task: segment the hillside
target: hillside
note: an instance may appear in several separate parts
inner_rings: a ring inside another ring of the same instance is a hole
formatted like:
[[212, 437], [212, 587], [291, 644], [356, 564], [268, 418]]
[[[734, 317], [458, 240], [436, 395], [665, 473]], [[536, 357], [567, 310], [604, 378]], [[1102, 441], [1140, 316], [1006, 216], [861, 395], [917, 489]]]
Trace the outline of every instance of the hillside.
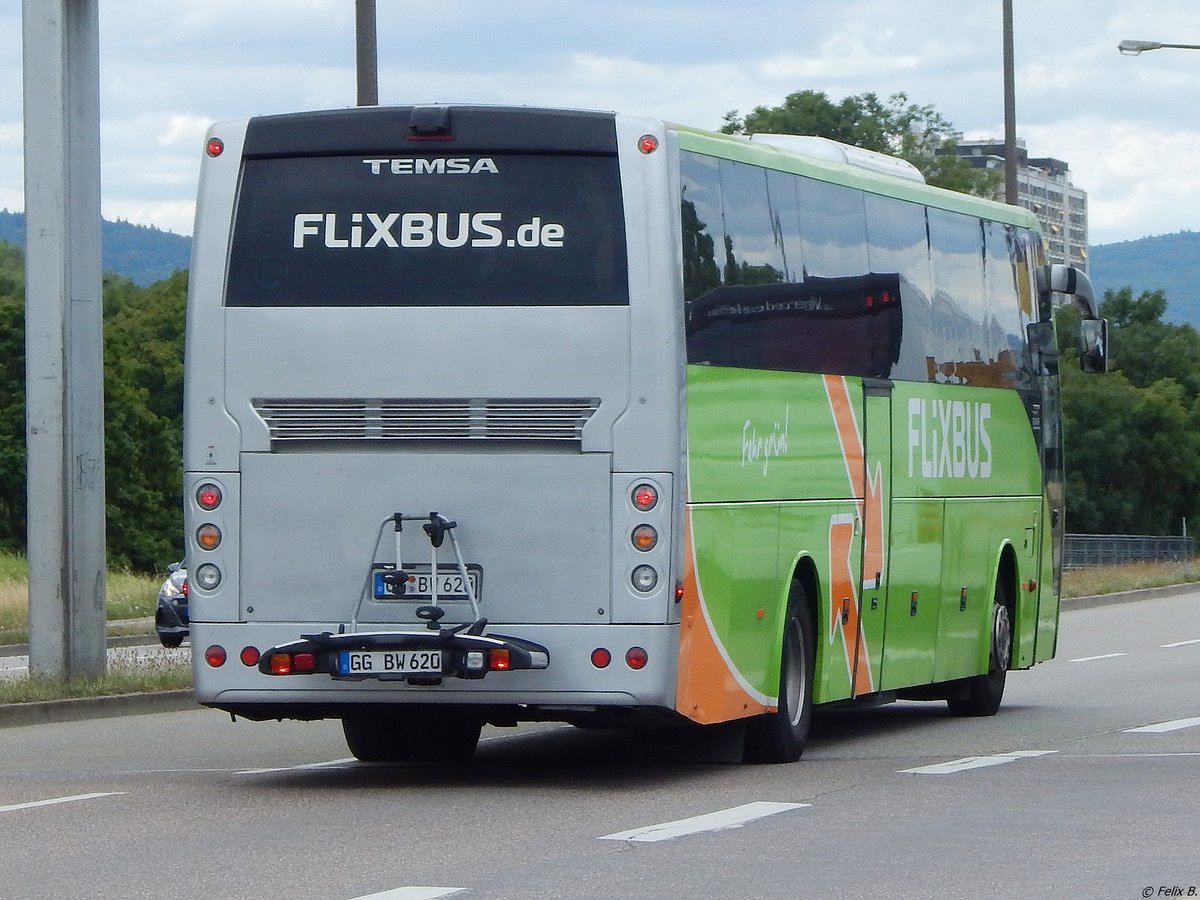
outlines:
[[[187, 268], [190, 260], [191, 238], [150, 227], [136, 225], [123, 221], [103, 221], [102, 226], [102, 265], [105, 271], [113, 272], [128, 278], [138, 285], [144, 287], [168, 277], [177, 270]], [[0, 210], [0, 240], [23, 247], [25, 243], [25, 214]]]
[[1200, 298], [1194, 288], [1200, 278], [1200, 232], [1185, 231], [1176, 233], [1090, 247], [1089, 273], [1098, 297], [1102, 297], [1105, 290], [1117, 290], [1126, 286], [1131, 287], [1135, 298], [1145, 291], [1164, 290], [1168, 305], [1165, 320], [1178, 324], [1190, 324], [1200, 329]]
[[[1130, 286], [1135, 297], [1146, 291], [1164, 289], [1168, 303], [1166, 320], [1179, 324], [1189, 323], [1200, 329], [1200, 297], [1192, 286], [1200, 282], [1200, 232], [1186, 231], [1090, 247], [1089, 273], [1099, 298], [1105, 291]], [[127, 277], [143, 288], [189, 266], [192, 238], [122, 221], [114, 222], [104, 221], [102, 228], [103, 269]], [[0, 210], [0, 240], [24, 246], [24, 214]]]

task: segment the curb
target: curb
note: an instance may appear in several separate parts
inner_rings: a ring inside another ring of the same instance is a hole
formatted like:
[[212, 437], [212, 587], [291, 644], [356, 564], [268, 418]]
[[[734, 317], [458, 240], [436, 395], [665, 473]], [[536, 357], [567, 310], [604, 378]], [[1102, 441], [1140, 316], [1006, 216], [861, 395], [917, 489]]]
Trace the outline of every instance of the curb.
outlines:
[[0, 728], [7, 727], [67, 722], [88, 719], [191, 710], [200, 708], [193, 691], [189, 689], [87, 698], [78, 698], [26, 703], [0, 704]]

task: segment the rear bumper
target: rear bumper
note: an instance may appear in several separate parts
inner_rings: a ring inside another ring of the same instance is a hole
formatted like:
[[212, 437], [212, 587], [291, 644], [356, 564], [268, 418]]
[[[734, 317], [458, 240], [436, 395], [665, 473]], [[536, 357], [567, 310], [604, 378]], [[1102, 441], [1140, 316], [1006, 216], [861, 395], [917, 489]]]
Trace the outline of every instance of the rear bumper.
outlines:
[[[489, 671], [485, 677], [391, 678], [347, 676], [336, 673], [336, 654], [351, 649], [421, 648], [431, 639], [415, 631], [345, 635], [327, 634], [327, 625], [313, 623], [233, 624], [191, 622], [195, 692], [200, 703], [261, 718], [324, 718], [364, 704], [416, 704], [501, 706], [522, 709], [521, 719], [560, 718], [553, 711], [625, 707], [674, 709], [679, 635], [679, 625], [537, 625], [501, 624], [489, 627], [484, 638], [519, 652], [509, 657], [536, 663], [538, 652], [545, 651], [545, 666]], [[282, 676], [269, 674], [271, 650], [314, 652], [320, 671]], [[624, 660], [631, 647], [641, 647], [649, 660], [642, 669], [633, 669]], [[216, 668], [206, 662], [206, 648], [216, 645], [226, 650], [226, 663]], [[612, 663], [601, 669], [592, 664], [592, 650], [603, 647], [611, 653]], [[240, 659], [245, 647], [258, 649], [266, 672], [257, 661], [247, 667]], [[469, 649], [462, 644], [452, 652]]]

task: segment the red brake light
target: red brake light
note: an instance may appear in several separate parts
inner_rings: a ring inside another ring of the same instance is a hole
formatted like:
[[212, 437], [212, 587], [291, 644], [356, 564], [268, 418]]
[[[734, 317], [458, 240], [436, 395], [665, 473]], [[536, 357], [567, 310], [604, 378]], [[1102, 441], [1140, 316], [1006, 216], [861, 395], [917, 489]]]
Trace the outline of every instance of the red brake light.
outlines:
[[243, 648], [240, 654], [240, 659], [243, 665], [250, 667], [256, 666], [260, 657], [260, 652], [254, 646], [248, 646]]
[[205, 510], [211, 511], [221, 504], [222, 497], [222, 493], [220, 489], [217, 485], [210, 483], [205, 483], [200, 485], [196, 492], [196, 499], [199, 506]]
[[658, 501], [658, 491], [650, 484], [643, 483], [635, 487], [632, 493], [631, 498], [634, 505], [638, 510], [644, 512], [649, 511], [655, 507]]
[[644, 668], [647, 664], [648, 660], [648, 654], [642, 647], [632, 647], [626, 652], [625, 659], [630, 668], [637, 670]]
[[594, 666], [602, 669], [607, 667], [611, 661], [611, 654], [606, 648], [595, 648], [591, 654], [591, 661]]
[[210, 667], [219, 668], [226, 662], [227, 654], [224, 648], [218, 645], [212, 645], [205, 650], [205, 660]]
[[187, 597], [189, 593], [189, 582], [185, 579], [182, 584], [180, 589], [183, 596]]
[[292, 658], [293, 666], [294, 670], [298, 672], [311, 672], [316, 670], [316, 659], [314, 654], [306, 652], [294, 654]]
[[223, 141], [220, 138], [214, 137], [209, 139], [206, 145], [206, 152], [208, 156], [214, 158], [218, 157], [223, 153], [224, 147]]

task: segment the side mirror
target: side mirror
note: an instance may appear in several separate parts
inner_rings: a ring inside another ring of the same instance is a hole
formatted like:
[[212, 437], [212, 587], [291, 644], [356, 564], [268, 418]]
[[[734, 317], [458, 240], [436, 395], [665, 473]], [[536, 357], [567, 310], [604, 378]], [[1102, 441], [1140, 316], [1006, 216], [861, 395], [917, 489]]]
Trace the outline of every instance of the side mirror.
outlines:
[[[1098, 314], [1092, 285], [1087, 275], [1072, 267], [1059, 264], [1041, 266], [1036, 272], [1039, 295], [1044, 299], [1048, 299], [1051, 293], [1060, 293], [1072, 296], [1084, 319], [1096, 319]], [[1051, 308], [1048, 303], [1042, 303], [1042, 308], [1047, 311]], [[1050, 317], [1048, 312], [1043, 314], [1044, 319]]]
[[1080, 322], [1079, 337], [1080, 368], [1084, 373], [1097, 374], [1106, 373], [1108, 362], [1108, 324], [1106, 319], [1085, 319]]
[[1057, 347], [1054, 323], [1050, 321], [1032, 323], [1027, 326], [1027, 338], [1031, 352], [1051, 374], [1056, 374], [1058, 370], [1059, 351]]

